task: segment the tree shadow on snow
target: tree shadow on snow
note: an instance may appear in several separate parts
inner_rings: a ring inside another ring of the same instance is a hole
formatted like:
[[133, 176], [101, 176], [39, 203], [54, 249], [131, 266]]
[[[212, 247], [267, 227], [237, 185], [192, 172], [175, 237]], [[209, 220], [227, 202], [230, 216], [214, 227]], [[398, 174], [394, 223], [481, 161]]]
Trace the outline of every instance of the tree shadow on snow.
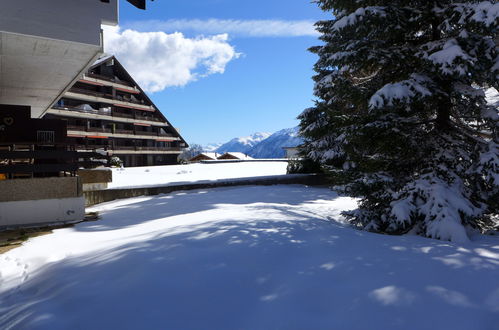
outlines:
[[0, 295], [0, 328], [61, 329], [75, 328], [111, 329], [369, 329], [381, 324], [383, 329], [419, 329], [446, 328], [452, 318], [453, 329], [491, 329], [498, 324], [499, 281], [499, 245], [497, 240], [464, 246], [416, 237], [392, 237], [356, 231], [340, 224], [315, 218], [306, 218], [300, 209], [288, 207], [332, 196], [315, 191], [303, 196], [303, 189], [297, 190], [302, 196], [282, 196], [275, 189], [265, 193], [257, 189], [243, 196], [230, 195], [231, 189], [223, 189], [223, 198], [202, 191], [161, 196], [136, 202], [134, 208], [125, 207], [103, 212], [103, 227], [76, 226], [77, 230], [88, 231], [111, 230], [136, 224], [137, 220], [127, 222], [128, 217], [151, 221], [158, 218], [198, 212], [224, 204], [247, 204], [261, 211], [260, 203], [273, 203], [264, 207], [269, 212], [279, 212], [284, 220], [249, 219], [179, 225], [172, 230], [154, 233], [146, 239], [120, 245], [85, 256], [71, 257], [47, 265], [20, 286]]
[[97, 222], [83, 223], [74, 228], [79, 231], [104, 231], [123, 228], [159, 219], [200, 212], [232, 205], [267, 203], [282, 205], [283, 207], [295, 206], [320, 200], [333, 200], [339, 197], [336, 192], [325, 189], [304, 189], [304, 186], [271, 186], [271, 189], [264, 189], [268, 187], [256, 186], [237, 188], [224, 188], [204, 189], [192, 191], [183, 191], [155, 196], [147, 196], [124, 200], [126, 204], [114, 206], [110, 209], [101, 210], [103, 205], [115, 204], [117, 200], [98, 205], [90, 209], [98, 209], [103, 219]]

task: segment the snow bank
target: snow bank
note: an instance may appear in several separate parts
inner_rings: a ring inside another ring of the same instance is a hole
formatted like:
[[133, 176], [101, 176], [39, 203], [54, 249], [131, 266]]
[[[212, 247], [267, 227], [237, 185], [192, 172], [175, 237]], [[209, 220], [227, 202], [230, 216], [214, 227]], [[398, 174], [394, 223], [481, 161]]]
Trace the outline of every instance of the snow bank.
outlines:
[[129, 199], [99, 205], [90, 210], [101, 212], [102, 221], [77, 224], [74, 228], [55, 230], [54, 234], [30, 240], [20, 247], [0, 256], [0, 329], [358, 329], [410, 329], [496, 330], [499, 323], [499, 237], [481, 237], [473, 242], [460, 245], [412, 236], [396, 237], [357, 231], [342, 224], [341, 211], [356, 207], [353, 199], [338, 196], [330, 190], [300, 186], [269, 186], [228, 188], [182, 192], [160, 196]]

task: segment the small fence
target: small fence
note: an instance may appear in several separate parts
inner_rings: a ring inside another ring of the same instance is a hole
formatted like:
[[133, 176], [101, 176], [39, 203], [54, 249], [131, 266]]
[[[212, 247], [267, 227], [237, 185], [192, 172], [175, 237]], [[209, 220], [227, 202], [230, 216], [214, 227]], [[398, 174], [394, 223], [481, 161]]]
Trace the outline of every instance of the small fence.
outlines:
[[108, 156], [93, 152], [79, 152], [75, 150], [68, 150], [66, 145], [48, 147], [35, 144], [24, 144], [18, 144], [0, 145], [0, 179], [10, 179], [40, 177], [57, 176], [76, 176], [76, 172], [80, 167], [89, 168], [108, 163]]

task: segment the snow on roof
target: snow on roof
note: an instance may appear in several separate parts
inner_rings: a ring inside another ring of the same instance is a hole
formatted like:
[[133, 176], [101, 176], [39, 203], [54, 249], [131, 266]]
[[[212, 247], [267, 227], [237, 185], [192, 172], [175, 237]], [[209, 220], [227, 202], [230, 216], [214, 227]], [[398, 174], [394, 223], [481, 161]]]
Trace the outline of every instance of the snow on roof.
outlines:
[[241, 152], [226, 152], [226, 153], [220, 156], [219, 158], [225, 156], [225, 155], [229, 155], [235, 157], [239, 159], [253, 159], [253, 158]]
[[210, 158], [214, 160], [218, 157], [222, 155], [220, 153], [212, 152], [202, 152], [191, 158], [192, 159], [198, 158], [200, 156], [204, 156]]

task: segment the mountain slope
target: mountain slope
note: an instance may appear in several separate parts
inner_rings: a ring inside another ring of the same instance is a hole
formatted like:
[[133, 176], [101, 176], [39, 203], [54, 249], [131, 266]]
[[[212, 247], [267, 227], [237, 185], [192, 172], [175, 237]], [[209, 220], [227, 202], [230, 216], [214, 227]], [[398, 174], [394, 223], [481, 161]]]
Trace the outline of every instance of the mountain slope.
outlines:
[[241, 152], [246, 153], [254, 146], [271, 135], [270, 133], [263, 133], [259, 132], [246, 137], [235, 138], [217, 148], [216, 152], [220, 153], [231, 152]]
[[298, 136], [298, 127], [293, 127], [295, 128], [290, 128], [281, 130], [273, 134], [264, 140], [254, 146], [249, 150], [247, 152], [248, 155], [254, 158], [285, 158], [285, 151], [282, 147], [294, 147], [299, 145], [303, 142], [302, 138]]

